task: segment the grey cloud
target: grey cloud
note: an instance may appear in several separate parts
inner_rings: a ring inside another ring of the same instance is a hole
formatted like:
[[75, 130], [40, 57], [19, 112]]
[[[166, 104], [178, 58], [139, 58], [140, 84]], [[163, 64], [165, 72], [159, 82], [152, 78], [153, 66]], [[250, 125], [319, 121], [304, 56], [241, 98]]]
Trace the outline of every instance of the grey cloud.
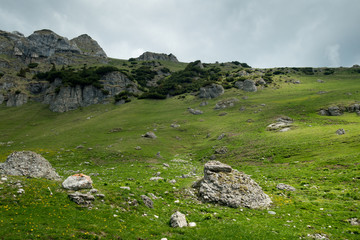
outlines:
[[96, 39], [109, 56], [125, 59], [139, 55], [143, 51], [174, 53], [179, 60], [188, 62], [199, 59], [205, 62], [221, 62], [237, 60], [258, 67], [291, 66], [350, 66], [360, 62], [360, 32], [356, 30], [359, 19], [360, 2], [356, 0], [305, 0], [299, 1], [277, 0], [183, 0], [66, 0], [61, 1], [49, 0], [3, 0], [0, 12], [0, 29], [8, 31], [17, 30], [27, 35], [38, 29], [48, 28], [63, 36], [70, 38], [86, 33]]

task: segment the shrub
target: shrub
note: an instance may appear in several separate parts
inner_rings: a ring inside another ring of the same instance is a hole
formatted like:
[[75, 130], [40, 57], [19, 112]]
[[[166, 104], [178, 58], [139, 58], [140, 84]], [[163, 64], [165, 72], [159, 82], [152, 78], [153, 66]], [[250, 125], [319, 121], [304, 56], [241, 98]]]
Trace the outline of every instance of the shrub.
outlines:
[[330, 68], [326, 68], [324, 71], [324, 75], [330, 75], [334, 73], [335, 71], [335, 70]]
[[35, 68], [40, 64], [36, 63], [29, 63], [28, 66], [28, 68]]
[[21, 68], [18, 74], [17, 75], [17, 76], [25, 78], [26, 76], [26, 69]]

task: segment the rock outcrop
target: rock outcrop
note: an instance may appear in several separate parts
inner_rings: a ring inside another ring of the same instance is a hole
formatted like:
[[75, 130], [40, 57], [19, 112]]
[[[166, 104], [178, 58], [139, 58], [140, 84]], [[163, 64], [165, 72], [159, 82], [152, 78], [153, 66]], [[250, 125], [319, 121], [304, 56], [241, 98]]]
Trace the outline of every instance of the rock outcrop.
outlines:
[[235, 82], [235, 87], [244, 91], [251, 92], [256, 92], [257, 90], [256, 84], [253, 80], [247, 79], [244, 81], [239, 81]]
[[79, 36], [71, 40], [70, 39], [70, 43], [74, 43], [81, 51], [82, 54], [86, 55], [102, 57], [106, 58], [107, 56], [103, 49], [101, 48], [99, 44], [88, 35], [87, 34], [83, 34]]
[[10, 56], [20, 57], [23, 59], [40, 59], [52, 57], [57, 53], [67, 53], [88, 55], [98, 57], [106, 57], [105, 53], [98, 44], [87, 35], [82, 35], [70, 41], [66, 38], [59, 35], [48, 29], [43, 29], [35, 32], [26, 38], [22, 33], [15, 32], [11, 33], [3, 31], [0, 31], [0, 54], [4, 54]]
[[178, 60], [175, 55], [174, 56], [171, 52], [170, 54], [159, 53], [147, 52], [149, 51], [145, 52], [137, 58], [135, 59], [142, 61], [159, 61], [157, 60], [167, 61], [178, 62]]
[[95, 198], [92, 194], [88, 193], [84, 194], [79, 192], [75, 192], [68, 195], [69, 199], [79, 205], [84, 206], [90, 206], [95, 199]]
[[229, 99], [225, 99], [218, 102], [216, 104], [214, 108], [216, 110], [224, 109], [227, 108], [235, 106], [236, 103], [240, 101], [239, 100], [235, 98], [231, 98]]
[[204, 167], [204, 178], [196, 182], [193, 186], [197, 191], [200, 200], [204, 202], [208, 202], [227, 206], [236, 208], [239, 207], [246, 207], [254, 209], [261, 209], [269, 207], [272, 202], [268, 195], [264, 193], [259, 185], [247, 175], [234, 169], [230, 166], [217, 161], [208, 161]]
[[221, 85], [217, 84], [211, 84], [211, 85], [204, 87], [200, 88], [200, 91], [199, 98], [203, 98], [210, 99], [215, 98], [223, 94], [224, 93], [224, 89]]
[[14, 107], [21, 106], [26, 103], [27, 103], [28, 99], [28, 96], [26, 94], [22, 93], [10, 93], [12, 94], [8, 94], [8, 99], [6, 103], [6, 106], [10, 107]]
[[5, 163], [0, 164], [0, 172], [6, 175], [25, 176], [33, 178], [45, 178], [53, 180], [59, 180], [60, 176], [56, 172], [49, 162], [39, 154], [29, 151], [20, 151], [18, 152], [14, 152], [9, 155]]
[[285, 132], [290, 130], [292, 126], [293, 121], [294, 120], [289, 117], [281, 117], [277, 119], [276, 122], [271, 124], [267, 126], [267, 130], [270, 131], [274, 131]]

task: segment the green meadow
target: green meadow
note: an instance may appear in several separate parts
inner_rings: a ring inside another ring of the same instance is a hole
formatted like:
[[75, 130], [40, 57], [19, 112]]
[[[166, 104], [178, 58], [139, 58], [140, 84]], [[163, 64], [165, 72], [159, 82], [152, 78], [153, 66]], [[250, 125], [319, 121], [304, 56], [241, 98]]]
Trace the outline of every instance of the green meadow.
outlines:
[[[40, 154], [47, 159], [64, 179], [78, 171], [92, 177], [94, 187], [106, 197], [102, 200], [96, 199], [91, 209], [79, 206], [69, 200], [66, 191], [62, 189], [61, 182], [12, 176], [0, 184], [0, 239], [228, 239], [313, 239], [307, 235], [324, 234], [330, 239], [360, 239], [360, 226], [351, 225], [347, 219], [360, 218], [360, 117], [355, 113], [345, 113], [340, 116], [319, 116], [319, 110], [334, 105], [349, 105], [360, 101], [360, 74], [346, 68], [338, 68], [332, 75], [290, 73], [286, 75], [275, 75], [273, 84], [256, 92], [246, 92], [234, 88], [226, 89], [225, 94], [215, 99], [207, 100], [209, 104], [200, 108], [201, 99], [188, 93], [163, 100], [135, 99], [123, 105], [105, 104], [94, 105], [64, 113], [52, 113], [45, 104], [29, 103], [19, 107], [0, 106], [0, 162], [5, 162], [8, 155], [14, 151], [30, 150]], [[227, 154], [216, 154], [216, 159], [250, 175], [272, 199], [273, 205], [267, 210], [237, 209], [200, 202], [189, 191], [193, 182], [203, 175], [203, 166], [219, 147], [227, 147]], [[266, 131], [266, 127], [282, 115], [294, 119], [293, 128], [287, 132]], [[189, 222], [196, 222], [196, 227], [170, 228], [169, 217], [177, 210], [185, 214]], [[239, 100], [233, 107], [214, 111], [216, 102], [234, 97]], [[143, 204], [140, 195], [152, 193], [156, 196], [153, 210]], [[297, 189], [293, 193], [275, 188], [278, 183], [289, 184]], [[204, 111], [202, 115], [193, 115], [188, 112], [188, 107]], [[152, 130], [158, 138], [148, 139], [141, 136]], [[158, 171], [165, 180], [149, 181]], [[26, 193], [17, 194], [16, 183], [21, 183]], [[344, 128], [346, 135], [337, 135], [335, 131]], [[299, 80], [300, 84], [288, 83], [289, 78]], [[123, 64], [120, 60], [113, 60], [112, 65]], [[222, 140], [216, 140], [222, 132], [226, 135]], [[170, 124], [179, 124], [179, 128], [173, 128]], [[168, 183], [173, 179], [177, 180], [175, 184]], [[276, 215], [268, 214], [269, 210], [274, 211]], [[169, 168], [164, 167], [163, 163], [170, 164]], [[168, 66], [173, 70], [179, 66]]]

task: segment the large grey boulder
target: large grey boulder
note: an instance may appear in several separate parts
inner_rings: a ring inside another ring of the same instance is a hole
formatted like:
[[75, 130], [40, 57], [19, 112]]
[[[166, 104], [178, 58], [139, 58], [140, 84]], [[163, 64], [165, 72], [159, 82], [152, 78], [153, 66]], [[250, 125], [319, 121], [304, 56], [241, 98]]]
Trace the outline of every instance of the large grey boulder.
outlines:
[[90, 189], [92, 188], [92, 183], [93, 183], [90, 177], [91, 176], [89, 176], [82, 174], [75, 174], [71, 176], [70, 176], [62, 183], [62, 187], [65, 189], [71, 190]]
[[261, 209], [269, 207], [272, 202], [268, 195], [264, 193], [259, 185], [247, 175], [234, 169], [227, 165], [217, 161], [208, 161], [204, 167], [204, 178], [196, 182], [193, 186], [197, 191], [200, 200], [204, 202], [208, 202], [227, 206], [236, 208], [239, 207], [246, 207], [254, 209]]
[[45, 178], [53, 180], [59, 180], [60, 176], [56, 172], [49, 162], [39, 154], [29, 151], [20, 151], [18, 152], [14, 152], [8, 156], [6, 161], [0, 165], [0, 172], [6, 175], [25, 176], [35, 178]]
[[221, 85], [217, 84], [210, 84], [212, 85], [200, 88], [200, 91], [199, 98], [203, 98], [210, 99], [215, 98], [223, 94], [224, 93], [224, 89]]
[[79, 36], [71, 40], [70, 39], [70, 43], [74, 43], [81, 51], [82, 54], [87, 55], [93, 56], [102, 57], [106, 58], [107, 56], [103, 49], [101, 48], [99, 44], [88, 35], [87, 34], [83, 34]]
[[172, 215], [170, 221], [170, 226], [174, 228], [178, 227], [183, 228], [181, 227], [186, 227], [188, 225], [186, 220], [186, 216], [180, 212], [178, 211], [173, 214]]
[[243, 86], [243, 90], [249, 92], [256, 92], [257, 90], [257, 88], [254, 81], [252, 80], [247, 79], [247, 80], [244, 81]]

